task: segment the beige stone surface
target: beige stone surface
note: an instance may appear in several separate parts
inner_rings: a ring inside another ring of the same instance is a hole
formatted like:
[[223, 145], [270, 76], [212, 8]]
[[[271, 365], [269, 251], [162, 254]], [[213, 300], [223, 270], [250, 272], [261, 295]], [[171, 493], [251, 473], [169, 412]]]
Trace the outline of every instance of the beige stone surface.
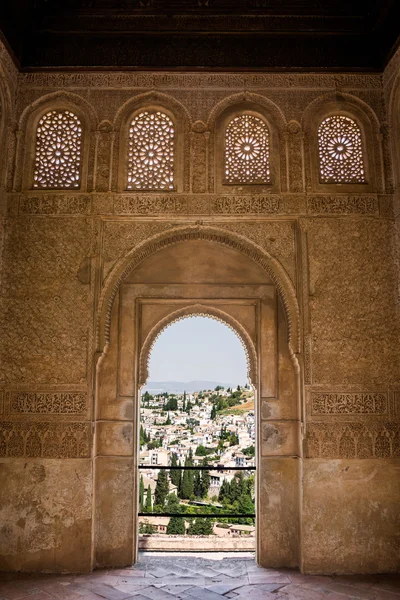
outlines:
[[92, 485], [92, 465], [90, 460], [5, 459], [0, 462], [0, 540], [0, 570], [47, 571], [58, 572], [64, 571], [83, 572], [91, 569]]
[[303, 571], [309, 573], [360, 573], [397, 572], [400, 568], [399, 539], [400, 523], [399, 498], [400, 488], [400, 460], [332, 460], [308, 459], [303, 462], [303, 511], [302, 524], [303, 540], [302, 549]]

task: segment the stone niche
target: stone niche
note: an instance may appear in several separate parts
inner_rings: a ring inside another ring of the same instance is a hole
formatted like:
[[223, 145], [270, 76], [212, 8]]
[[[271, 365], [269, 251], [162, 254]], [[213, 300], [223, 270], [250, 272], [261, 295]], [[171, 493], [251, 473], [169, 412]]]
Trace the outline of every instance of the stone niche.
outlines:
[[[3, 153], [0, 157], [1, 296], [0, 301], [0, 566], [1, 570], [50, 571], [84, 571], [103, 566], [126, 566], [137, 560], [137, 528], [138, 392], [147, 377], [147, 363], [153, 342], [166, 325], [189, 315], [204, 314], [228, 324], [241, 339], [247, 354], [249, 378], [256, 391], [257, 439], [257, 562], [266, 567], [298, 567], [306, 573], [392, 572], [399, 569], [400, 372], [398, 290], [397, 197], [394, 186], [399, 174], [394, 129], [399, 132], [399, 55], [395, 57], [382, 78], [380, 74], [89, 72], [17, 72], [4, 47], [0, 45], [0, 134]], [[177, 140], [173, 190], [129, 190], [126, 185], [128, 132], [132, 117], [147, 109], [164, 111], [174, 124]], [[81, 181], [77, 189], [33, 189], [36, 126], [44, 114], [52, 109], [73, 111], [83, 127]], [[352, 119], [359, 129], [367, 178], [357, 183], [320, 183], [317, 130], [323, 118], [336, 114]], [[252, 185], [224, 180], [226, 124], [244, 112], [262, 121], [269, 132], [270, 180]]]

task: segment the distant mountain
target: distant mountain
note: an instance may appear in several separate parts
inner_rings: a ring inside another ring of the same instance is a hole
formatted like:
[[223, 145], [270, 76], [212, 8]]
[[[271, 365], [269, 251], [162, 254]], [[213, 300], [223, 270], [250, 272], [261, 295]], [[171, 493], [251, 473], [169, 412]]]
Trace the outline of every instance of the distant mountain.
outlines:
[[[142, 391], [143, 392], [147, 391], [152, 394], [165, 392], [172, 393], [181, 394], [185, 391], [189, 393], [204, 390], [214, 390], [219, 385], [225, 388], [232, 387], [236, 388], [239, 383], [231, 383], [211, 381], [204, 381], [200, 380], [198, 381], [181, 382], [175, 381], [162, 381], [164, 382], [149, 381]], [[245, 385], [244, 381], [241, 385]]]

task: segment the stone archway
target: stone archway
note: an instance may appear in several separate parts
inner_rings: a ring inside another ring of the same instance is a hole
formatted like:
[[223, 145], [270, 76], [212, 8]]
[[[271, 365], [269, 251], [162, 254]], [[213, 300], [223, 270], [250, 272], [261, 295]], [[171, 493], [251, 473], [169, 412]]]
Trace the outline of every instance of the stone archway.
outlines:
[[[211, 228], [189, 227], [179, 229], [144, 244], [120, 262], [109, 276], [99, 313], [99, 342], [104, 344], [104, 351], [97, 365], [96, 394], [95, 493], [94, 562], [96, 566], [125, 565], [134, 562], [136, 554], [137, 479], [139, 387], [146, 378], [146, 363], [153, 341], [165, 326], [184, 315], [201, 313], [218, 318], [234, 329], [243, 342], [248, 355], [252, 382], [256, 390], [258, 478], [257, 487], [257, 561], [264, 566], [295, 566], [299, 564], [300, 438], [299, 369], [293, 346], [297, 347], [299, 337], [297, 305], [287, 277], [277, 261], [267, 256], [256, 246]], [[288, 307], [292, 305], [297, 308], [289, 314]]]

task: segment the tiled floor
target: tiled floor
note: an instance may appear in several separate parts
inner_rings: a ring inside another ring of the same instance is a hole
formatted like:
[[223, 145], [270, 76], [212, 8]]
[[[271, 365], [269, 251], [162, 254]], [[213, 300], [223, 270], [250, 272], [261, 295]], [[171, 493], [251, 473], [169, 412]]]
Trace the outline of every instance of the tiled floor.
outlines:
[[146, 553], [141, 555], [138, 564], [131, 568], [96, 571], [89, 575], [20, 575], [0, 574], [0, 600], [124, 600], [128, 599], [137, 600], [219, 600], [223, 599], [252, 600], [344, 600], [353, 598], [369, 600], [400, 600], [400, 575], [358, 576], [305, 576], [294, 570], [284, 569], [276, 570], [257, 567], [252, 556], [222, 555], [183, 555], [179, 554], [163, 556]]

